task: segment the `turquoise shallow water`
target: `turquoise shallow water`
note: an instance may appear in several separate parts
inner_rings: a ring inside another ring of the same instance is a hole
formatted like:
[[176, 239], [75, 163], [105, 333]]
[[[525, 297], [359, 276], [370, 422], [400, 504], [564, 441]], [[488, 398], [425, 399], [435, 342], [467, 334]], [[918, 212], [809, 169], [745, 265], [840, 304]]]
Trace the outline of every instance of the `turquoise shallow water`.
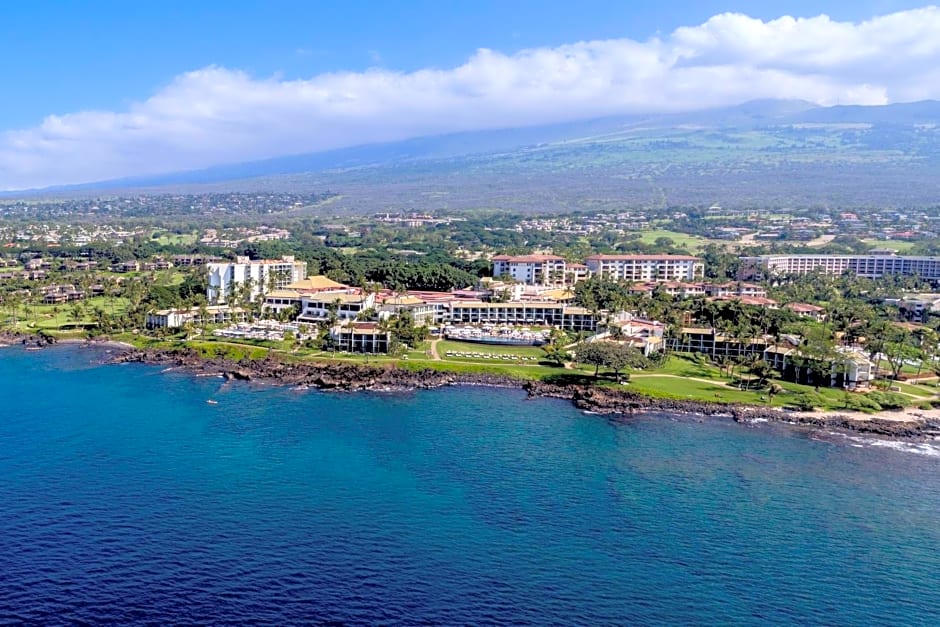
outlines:
[[32, 353], [0, 348], [0, 622], [160, 624], [189, 623], [480, 624], [936, 624], [940, 619], [940, 460], [923, 449], [897, 450], [860, 441], [820, 441], [790, 430], [656, 416], [625, 422], [581, 414], [563, 401], [527, 400], [516, 390], [456, 388], [405, 394], [326, 394], [221, 382], [140, 366], [94, 366], [91, 350], [65, 347]]

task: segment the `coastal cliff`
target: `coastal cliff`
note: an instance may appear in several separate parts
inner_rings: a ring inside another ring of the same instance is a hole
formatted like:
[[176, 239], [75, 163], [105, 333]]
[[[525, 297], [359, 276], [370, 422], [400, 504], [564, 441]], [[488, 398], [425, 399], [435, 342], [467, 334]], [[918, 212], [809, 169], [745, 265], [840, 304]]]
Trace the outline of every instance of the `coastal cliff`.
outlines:
[[586, 385], [571, 385], [522, 380], [506, 376], [477, 373], [452, 373], [429, 369], [410, 370], [391, 364], [375, 365], [338, 362], [286, 362], [275, 358], [235, 361], [222, 358], [208, 358], [191, 349], [132, 349], [111, 358], [110, 363], [143, 363], [183, 369], [197, 374], [222, 376], [230, 380], [269, 381], [284, 385], [342, 391], [391, 391], [436, 388], [451, 385], [480, 385], [523, 388], [529, 396], [569, 400], [579, 409], [601, 414], [632, 415], [642, 412], [666, 412], [729, 417], [740, 423], [779, 422], [815, 429], [851, 431], [895, 438], [923, 440], [940, 433], [940, 419], [912, 416], [901, 419], [885, 419], [877, 416], [785, 411], [777, 408], [651, 397], [624, 389]]

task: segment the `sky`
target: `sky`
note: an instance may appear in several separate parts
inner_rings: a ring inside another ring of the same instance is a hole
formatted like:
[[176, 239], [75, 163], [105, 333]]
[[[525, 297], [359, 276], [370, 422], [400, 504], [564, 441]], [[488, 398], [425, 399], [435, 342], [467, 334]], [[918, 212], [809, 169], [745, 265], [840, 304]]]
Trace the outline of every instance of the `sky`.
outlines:
[[145, 2], [36, 0], [5, 3], [0, 20], [0, 189], [23, 189], [194, 169], [215, 165], [440, 133], [556, 122], [608, 115], [686, 110], [732, 104], [758, 98], [801, 98], [824, 104], [881, 104], [940, 97], [940, 8], [900, 0], [808, 1], [668, 0], [637, 2], [622, 0], [427, 0], [315, 2], [303, 1]]

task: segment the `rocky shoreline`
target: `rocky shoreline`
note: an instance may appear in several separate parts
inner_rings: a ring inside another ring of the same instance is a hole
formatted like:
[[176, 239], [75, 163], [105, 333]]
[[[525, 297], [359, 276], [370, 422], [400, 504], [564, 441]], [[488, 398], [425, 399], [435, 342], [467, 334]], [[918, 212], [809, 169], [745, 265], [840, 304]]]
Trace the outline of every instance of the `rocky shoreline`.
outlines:
[[401, 391], [436, 388], [451, 385], [479, 385], [521, 388], [531, 397], [557, 398], [571, 401], [578, 409], [600, 414], [629, 416], [647, 412], [665, 412], [730, 418], [739, 423], [771, 422], [791, 424], [811, 429], [849, 432], [916, 441], [926, 441], [940, 434], [940, 419], [921, 417], [888, 420], [876, 416], [853, 417], [841, 414], [789, 412], [773, 408], [649, 397], [632, 391], [581, 385], [562, 385], [489, 374], [451, 373], [430, 369], [410, 370], [391, 365], [373, 365], [336, 362], [286, 362], [271, 358], [236, 362], [221, 358], [207, 358], [190, 349], [130, 349], [110, 359], [108, 363], [142, 363], [182, 369], [200, 375], [218, 375], [230, 380], [266, 381], [303, 388], [344, 391]]
[[56, 338], [50, 335], [27, 333], [5, 330], [0, 332], [0, 345], [23, 345], [29, 347], [39, 347], [52, 345], [57, 342]]

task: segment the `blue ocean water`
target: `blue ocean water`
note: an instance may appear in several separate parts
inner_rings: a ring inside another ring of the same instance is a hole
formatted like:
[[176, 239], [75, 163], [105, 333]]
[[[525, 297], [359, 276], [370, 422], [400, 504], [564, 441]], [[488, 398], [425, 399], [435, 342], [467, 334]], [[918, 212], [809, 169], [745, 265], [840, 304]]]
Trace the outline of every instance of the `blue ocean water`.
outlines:
[[136, 365], [97, 366], [89, 349], [59, 348], [32, 353], [3, 347], [0, 363], [0, 623], [80, 624], [84, 623], [155, 624], [199, 623], [466, 624], [937, 624], [940, 618], [940, 460], [926, 448], [873, 446], [862, 441], [819, 441], [792, 430], [655, 416], [625, 422], [582, 414], [563, 401], [526, 399], [516, 390], [457, 388], [401, 394], [330, 394], [225, 382]]

